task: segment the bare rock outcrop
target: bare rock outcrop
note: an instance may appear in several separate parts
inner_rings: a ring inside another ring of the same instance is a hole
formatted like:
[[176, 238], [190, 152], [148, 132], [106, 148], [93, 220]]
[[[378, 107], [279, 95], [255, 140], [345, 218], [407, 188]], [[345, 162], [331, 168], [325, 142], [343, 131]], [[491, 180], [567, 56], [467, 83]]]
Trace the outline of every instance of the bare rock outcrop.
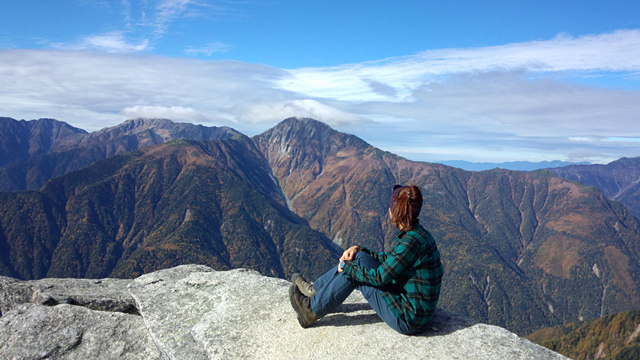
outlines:
[[[78, 359], [83, 358], [124, 359], [313, 359], [387, 358], [423, 359], [564, 359], [564, 357], [499, 327], [477, 323], [439, 309], [427, 331], [413, 337], [398, 334], [381, 321], [358, 292], [354, 292], [342, 306], [339, 313], [329, 315], [307, 329], [300, 328], [288, 299], [288, 281], [263, 276], [256, 272], [244, 269], [221, 271], [198, 265], [186, 265], [147, 274], [128, 282], [126, 289], [121, 283], [112, 288], [110, 296], [100, 296], [100, 285], [113, 279], [105, 279], [95, 284], [93, 299], [108, 298], [122, 306], [133, 301], [137, 310], [131, 314], [115, 311], [93, 310], [88, 307], [53, 302], [40, 304], [37, 296], [13, 296], [7, 293], [19, 289], [28, 294], [25, 283], [30, 283], [31, 288], [38, 288], [38, 281], [22, 282], [6, 278], [0, 279], [0, 299], [3, 312], [0, 322], [0, 359]], [[5, 304], [6, 299], [14, 299], [12, 305]], [[25, 304], [16, 304], [17, 298], [23, 299]], [[71, 294], [75, 290], [71, 284], [67, 291]]]
[[140, 316], [121, 313], [91, 310], [85, 307], [66, 304], [47, 306], [29, 303], [20, 305], [7, 313], [0, 318], [0, 359], [15, 360], [60, 359], [128, 359], [132, 360], [163, 359], [162, 355], [148, 335], [144, 322]]
[[94, 310], [120, 312], [138, 315], [138, 311], [133, 300], [128, 292], [127, 287], [131, 280], [105, 278], [107, 279], [100, 279], [48, 278], [30, 281], [21, 281], [8, 277], [0, 276], [0, 315], [23, 303], [33, 303], [50, 306], [61, 304], [79, 305]]

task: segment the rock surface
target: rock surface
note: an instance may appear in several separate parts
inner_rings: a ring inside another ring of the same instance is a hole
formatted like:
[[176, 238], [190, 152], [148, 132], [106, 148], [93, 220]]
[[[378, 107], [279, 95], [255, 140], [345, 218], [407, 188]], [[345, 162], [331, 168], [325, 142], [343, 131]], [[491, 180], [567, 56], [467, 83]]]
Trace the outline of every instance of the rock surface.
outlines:
[[14, 360], [49, 359], [162, 359], [162, 356], [148, 334], [143, 320], [138, 316], [116, 312], [97, 311], [78, 306], [63, 304], [52, 307], [34, 304], [22, 304], [0, 318], [0, 359]]
[[83, 306], [93, 310], [113, 311], [134, 314], [139, 314], [133, 300], [127, 290], [127, 286], [132, 280], [116, 279], [99, 279], [48, 278], [32, 281], [21, 281], [8, 277], [0, 276], [0, 315], [23, 303], [33, 303], [51, 306], [59, 304], [67, 304]]
[[[123, 308], [133, 300], [139, 315], [93, 310], [86, 307], [56, 303], [32, 304], [41, 300], [24, 289], [40, 289], [46, 281], [59, 280], [59, 284], [68, 279], [50, 279], [22, 282], [7, 278], [0, 279], [0, 298], [3, 315], [0, 319], [0, 359], [71, 359], [90, 358], [113, 359], [229, 359], [240, 358], [263, 359], [348, 359], [352, 358], [455, 359], [564, 359], [564, 357], [499, 327], [477, 323], [439, 309], [427, 331], [414, 337], [397, 334], [376, 316], [359, 292], [355, 291], [340, 308], [341, 312], [329, 315], [307, 329], [300, 328], [288, 298], [288, 281], [263, 276], [256, 272], [243, 269], [220, 271], [197, 265], [185, 265], [144, 275], [132, 281], [124, 280], [113, 283], [108, 296], [103, 285], [114, 279], [86, 280], [86, 295], [93, 291], [93, 299], [108, 299]], [[66, 291], [79, 297], [72, 281]], [[54, 293], [65, 294], [60, 284]], [[12, 295], [11, 291], [23, 291], [21, 296]]]

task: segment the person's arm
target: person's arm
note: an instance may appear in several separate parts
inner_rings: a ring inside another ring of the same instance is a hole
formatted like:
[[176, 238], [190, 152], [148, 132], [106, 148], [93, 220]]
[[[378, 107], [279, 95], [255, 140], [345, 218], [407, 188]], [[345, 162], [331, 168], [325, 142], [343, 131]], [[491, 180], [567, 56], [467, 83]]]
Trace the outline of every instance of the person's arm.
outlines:
[[382, 252], [374, 252], [366, 247], [356, 246], [351, 247], [344, 251], [339, 261], [348, 260], [352, 260], [355, 258], [355, 254], [360, 251], [364, 252], [370, 255], [375, 258], [378, 262], [383, 263], [386, 259], [388, 253]]
[[418, 258], [418, 241], [411, 236], [404, 236], [391, 251], [388, 252], [385, 261], [377, 268], [368, 268], [360, 266], [350, 261], [345, 261], [342, 270], [344, 274], [358, 281], [375, 286], [382, 286], [390, 283], [394, 279], [414, 265]]

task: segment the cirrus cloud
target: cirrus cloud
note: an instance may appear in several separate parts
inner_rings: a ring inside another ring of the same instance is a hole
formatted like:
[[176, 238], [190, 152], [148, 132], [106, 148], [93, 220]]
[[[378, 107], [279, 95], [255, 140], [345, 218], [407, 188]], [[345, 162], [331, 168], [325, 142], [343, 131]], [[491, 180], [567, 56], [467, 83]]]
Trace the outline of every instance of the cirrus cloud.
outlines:
[[[538, 73], [567, 72], [586, 74], [601, 71], [616, 71], [636, 73], [640, 71], [640, 29], [615, 31], [611, 33], [574, 37], [562, 34], [551, 40], [520, 43], [478, 48], [446, 49], [425, 51], [411, 56], [397, 57], [355, 64], [317, 68], [304, 68], [291, 70], [292, 76], [281, 81], [279, 87], [313, 96], [358, 101], [392, 100], [397, 101], [411, 100], [411, 93], [426, 82], [440, 81], [441, 77], [449, 74], [494, 71], [519, 71], [524, 70]], [[386, 91], [381, 93], [371, 86], [372, 82], [397, 91], [395, 92]]]
[[136, 44], [127, 39], [123, 31], [113, 31], [105, 33], [87, 36], [77, 42], [69, 44], [57, 43], [52, 43], [50, 46], [55, 49], [68, 50], [94, 50], [103, 51], [107, 53], [124, 53], [141, 52], [146, 50], [150, 50], [149, 41], [148, 39], [139, 40]]
[[194, 47], [190, 47], [185, 50], [186, 55], [195, 56], [201, 54], [209, 57], [215, 53], [225, 53], [232, 49], [231, 45], [220, 42], [214, 42], [212, 43], [208, 43], [203, 46], [198, 48]]

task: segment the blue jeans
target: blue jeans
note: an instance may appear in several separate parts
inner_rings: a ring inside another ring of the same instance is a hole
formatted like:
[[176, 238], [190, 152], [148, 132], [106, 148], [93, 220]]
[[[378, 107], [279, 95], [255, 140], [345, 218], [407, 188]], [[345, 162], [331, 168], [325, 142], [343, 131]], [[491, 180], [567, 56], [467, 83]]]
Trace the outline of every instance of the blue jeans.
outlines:
[[[312, 283], [317, 295], [312, 296], [310, 302], [312, 310], [321, 318], [328, 314], [335, 311], [337, 307], [343, 303], [354, 289], [358, 289], [363, 295], [380, 318], [389, 326], [400, 333], [407, 335], [414, 334], [420, 330], [409, 327], [404, 321], [399, 318], [391, 311], [382, 297], [383, 289], [356, 281], [338, 272], [335, 266]], [[369, 268], [378, 268], [381, 264], [371, 256], [363, 252], [357, 252], [354, 260], [358, 265]]]

